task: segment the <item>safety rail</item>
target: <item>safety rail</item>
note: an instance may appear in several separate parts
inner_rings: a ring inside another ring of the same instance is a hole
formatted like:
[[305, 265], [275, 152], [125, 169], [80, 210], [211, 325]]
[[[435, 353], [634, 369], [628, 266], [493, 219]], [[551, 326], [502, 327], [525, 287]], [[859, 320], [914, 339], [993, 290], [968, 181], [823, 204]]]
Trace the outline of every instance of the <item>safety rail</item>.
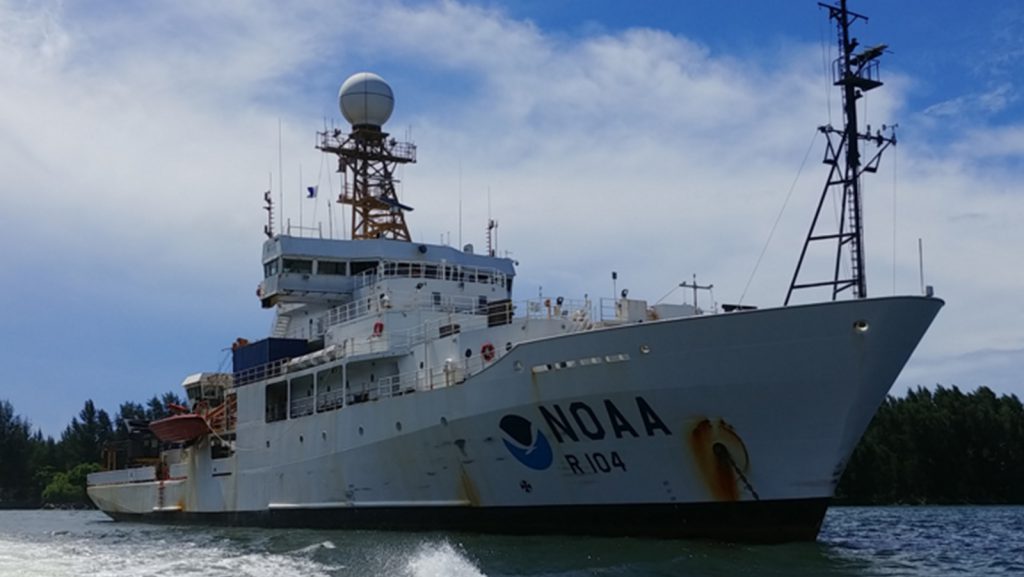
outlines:
[[[392, 300], [398, 300], [405, 304], [399, 309], [407, 311], [413, 310], [454, 314], [485, 315], [491, 313], [491, 303], [481, 304], [477, 298], [459, 295], [425, 295], [408, 291], [398, 291], [376, 298], [358, 298], [348, 303], [330, 309], [317, 320], [317, 336], [323, 336], [329, 327], [356, 321], [390, 309]], [[595, 307], [590, 299], [576, 300], [543, 297], [510, 304], [512, 313], [530, 319], [548, 319], [559, 318], [578, 323], [581, 327], [594, 320]]]
[[308, 397], [303, 397], [291, 400], [289, 414], [289, 418], [295, 418], [310, 415], [314, 413], [314, 397], [310, 396]]
[[317, 392], [314, 396], [302, 397], [291, 400], [289, 408], [289, 418], [296, 418], [340, 409], [347, 406], [410, 394], [420, 391], [427, 391], [457, 385], [465, 382], [466, 378], [498, 360], [503, 352], [488, 361], [478, 357], [456, 361], [448, 361], [444, 366], [427, 370], [420, 370], [397, 374], [379, 378], [375, 383], [362, 389], [345, 391], [337, 390]]
[[362, 288], [373, 285], [383, 279], [392, 278], [402, 278], [432, 280], [443, 280], [467, 283], [507, 285], [507, 275], [496, 268], [463, 265], [397, 261], [382, 261], [378, 267], [355, 275], [355, 288]]
[[359, 320], [390, 309], [392, 300], [400, 298], [403, 303], [413, 303], [403, 305], [400, 310], [417, 310], [460, 314], [488, 314], [488, 305], [481, 305], [476, 298], [458, 295], [444, 295], [436, 298], [432, 295], [425, 295], [408, 291], [398, 291], [384, 294], [376, 297], [368, 297], [357, 298], [350, 302], [330, 309], [317, 320], [317, 336], [322, 336], [329, 327]]
[[600, 319], [603, 321], [613, 320], [617, 320], [620, 315], [618, 305], [618, 299], [612, 298], [601, 298], [599, 308]]
[[290, 358], [282, 358], [238, 372], [233, 374], [233, 380], [236, 387], [273, 377], [282, 375], [287, 372], [287, 368]]
[[410, 336], [411, 331], [393, 331], [374, 336], [360, 338], [352, 337], [305, 355], [279, 359], [241, 371], [233, 374], [234, 387], [237, 387], [264, 380], [285, 375], [292, 372], [345, 357], [354, 357], [384, 353], [400, 353], [406, 351], [412, 346], [413, 342]]
[[[422, 295], [430, 298], [417, 300], [410, 299], [414, 306], [402, 309], [465, 315], [460, 317], [442, 316], [432, 319], [413, 328], [397, 331], [389, 329], [363, 337], [350, 337], [318, 351], [299, 357], [280, 359], [235, 373], [233, 382], [236, 387], [285, 374], [341, 358], [383, 353], [400, 354], [421, 343], [444, 336], [446, 327], [450, 334], [483, 328], [487, 325], [494, 303], [481, 304], [476, 298], [457, 295]], [[572, 299], [540, 297], [508, 304], [510, 313], [516, 318], [532, 320], [557, 320], [567, 323], [566, 328], [572, 332], [590, 330], [596, 325], [595, 310], [600, 311], [600, 319], [606, 318], [604, 309], [609, 299], [602, 299], [596, 308], [590, 299]], [[386, 308], [379, 299], [361, 299], [329, 310], [317, 323], [326, 327], [361, 319]], [[451, 382], [453, 374], [441, 372], [428, 378], [427, 388], [434, 388], [436, 383]], [[474, 368], [462, 361], [462, 370], [471, 375]], [[327, 399], [317, 404], [332, 405], [338, 403], [338, 399]]]

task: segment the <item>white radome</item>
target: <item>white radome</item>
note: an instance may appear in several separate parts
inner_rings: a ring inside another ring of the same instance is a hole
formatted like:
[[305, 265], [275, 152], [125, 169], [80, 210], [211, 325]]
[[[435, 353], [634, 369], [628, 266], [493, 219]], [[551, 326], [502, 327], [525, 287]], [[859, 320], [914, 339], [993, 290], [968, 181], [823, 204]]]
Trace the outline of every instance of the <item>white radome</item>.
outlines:
[[380, 127], [384, 125], [390, 117], [394, 107], [394, 97], [391, 88], [384, 79], [374, 73], [366, 72], [361, 72], [353, 75], [344, 81], [339, 91], [339, 106], [343, 115], [352, 126], [371, 126]]

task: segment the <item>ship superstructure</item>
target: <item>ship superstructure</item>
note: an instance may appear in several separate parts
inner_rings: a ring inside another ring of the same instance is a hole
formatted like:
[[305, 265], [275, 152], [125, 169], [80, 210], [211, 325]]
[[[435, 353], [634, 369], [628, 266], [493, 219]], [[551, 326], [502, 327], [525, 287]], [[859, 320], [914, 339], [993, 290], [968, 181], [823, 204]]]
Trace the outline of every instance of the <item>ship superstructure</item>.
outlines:
[[[261, 305], [277, 312], [270, 336], [252, 343], [241, 338], [233, 347], [233, 373], [197, 373], [184, 381], [191, 407], [148, 426], [164, 443], [158, 463], [117, 461], [117, 468], [90, 476], [89, 496], [115, 520], [312, 527], [623, 535], [677, 537], [701, 536], [769, 541], [813, 539], [855, 444], [943, 302], [930, 296], [867, 298], [864, 282], [833, 278], [833, 301], [765, 309], [697, 307], [697, 280], [683, 285], [694, 290], [694, 304], [653, 306], [625, 296], [596, 302], [547, 297], [517, 303], [513, 297], [515, 263], [494, 253], [411, 241], [405, 217], [410, 208], [395, 194], [394, 167], [416, 161], [416, 148], [382, 132], [395, 100], [390, 88], [378, 75], [360, 72], [343, 83], [339, 103], [353, 130], [320, 132], [318, 148], [336, 156], [345, 182], [339, 201], [352, 207], [352, 239], [342, 240], [269, 233], [262, 252], [263, 279], [257, 292]], [[840, 251], [861, 234], [857, 209], [855, 238], [846, 227], [834, 236]], [[845, 28], [852, 22], [844, 1], [829, 12]], [[856, 196], [857, 165], [838, 183]], [[857, 298], [840, 302], [835, 295], [853, 285]], [[845, 59], [855, 47], [844, 35]]]

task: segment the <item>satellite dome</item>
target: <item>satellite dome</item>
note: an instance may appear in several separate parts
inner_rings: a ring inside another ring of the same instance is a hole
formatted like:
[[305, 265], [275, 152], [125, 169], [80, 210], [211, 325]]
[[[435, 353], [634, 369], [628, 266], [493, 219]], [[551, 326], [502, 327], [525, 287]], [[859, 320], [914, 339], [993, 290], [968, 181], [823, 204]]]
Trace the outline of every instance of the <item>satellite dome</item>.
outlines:
[[394, 97], [390, 86], [378, 75], [368, 72], [360, 72], [349, 77], [342, 85], [339, 92], [339, 107], [344, 117], [353, 127], [366, 126], [381, 127], [389, 119], [394, 107]]

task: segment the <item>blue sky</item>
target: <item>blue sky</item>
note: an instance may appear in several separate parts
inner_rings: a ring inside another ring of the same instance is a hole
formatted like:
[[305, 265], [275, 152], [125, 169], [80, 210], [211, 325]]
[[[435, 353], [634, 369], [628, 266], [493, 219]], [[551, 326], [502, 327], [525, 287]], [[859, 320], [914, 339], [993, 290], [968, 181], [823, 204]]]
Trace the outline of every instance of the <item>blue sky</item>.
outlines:
[[[824, 176], [816, 161], [797, 173], [813, 139], [812, 159], [821, 158], [814, 127], [838, 118], [838, 100], [823, 73], [835, 32], [813, 0], [776, 3], [701, 0], [628, 3], [602, 1], [446, 2], [223, 2], [0, 2], [0, 237], [6, 303], [0, 327], [1, 396], [47, 434], [57, 435], [90, 397], [113, 414], [119, 403], [177, 389], [186, 373], [222, 368], [234, 338], [266, 335], [272, 320], [253, 295], [260, 277], [261, 195], [271, 175], [277, 191], [277, 126], [283, 126], [286, 217], [299, 219], [300, 181], [330, 190], [329, 168], [312, 147], [315, 130], [337, 118], [336, 88], [350, 73], [373, 69], [392, 83], [398, 101], [389, 129], [419, 144], [419, 164], [403, 169], [402, 199], [417, 208], [408, 220], [416, 240], [459, 239], [457, 207], [461, 187], [464, 207], [463, 241], [483, 245], [488, 203], [501, 224], [499, 248], [520, 261], [517, 294], [611, 295], [610, 270], [633, 295], [655, 301], [691, 274], [714, 284], [716, 301], [780, 305]], [[949, 302], [894, 389], [940, 383], [1024, 394], [1024, 314], [1020, 246], [1024, 246], [1024, 111], [1019, 93], [1024, 63], [1024, 6], [1006, 2], [851, 0], [851, 8], [871, 18], [855, 31], [865, 45], [889, 43], [881, 71], [887, 86], [869, 94], [862, 112], [874, 124], [899, 122], [900, 144], [866, 186], [868, 286], [871, 295], [918, 292], [917, 238], [924, 239], [926, 280]], [[755, 275], [750, 274], [795, 178], [797, 184]], [[328, 211], [325, 200], [302, 208], [306, 225]]]

